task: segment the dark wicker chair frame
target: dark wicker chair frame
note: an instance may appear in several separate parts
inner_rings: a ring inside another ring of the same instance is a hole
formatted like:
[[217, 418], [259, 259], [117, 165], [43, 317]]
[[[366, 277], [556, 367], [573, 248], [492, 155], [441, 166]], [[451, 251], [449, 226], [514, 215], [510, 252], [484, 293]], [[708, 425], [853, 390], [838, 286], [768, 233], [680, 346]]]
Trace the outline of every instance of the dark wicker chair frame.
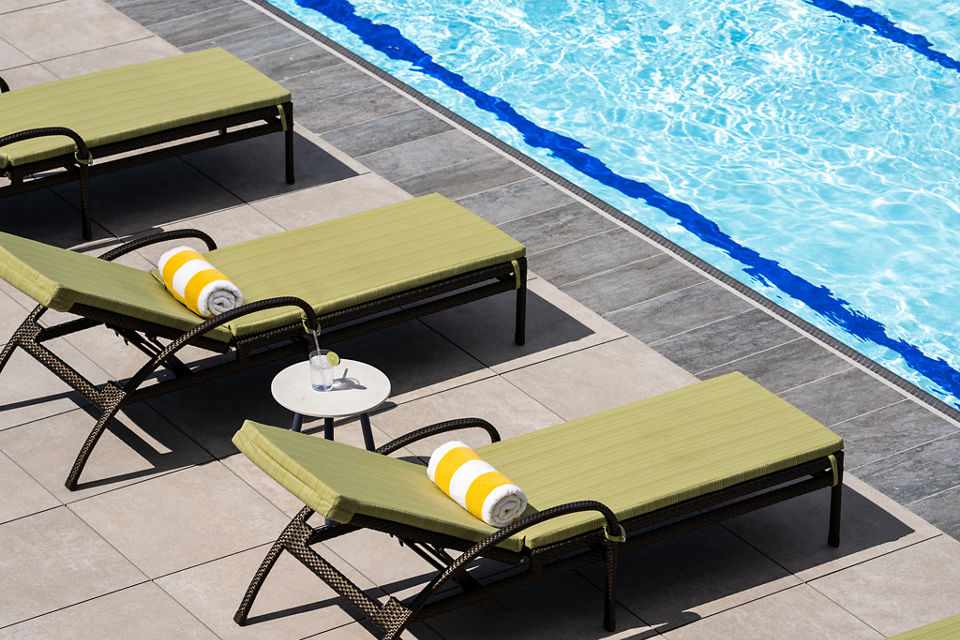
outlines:
[[[75, 304], [69, 312], [80, 317], [47, 328], [38, 322], [48, 308], [40, 304], [32, 310], [0, 352], [0, 373], [17, 346], [21, 348], [92, 403], [102, 414], [82, 447], [65, 482], [67, 489], [75, 489], [84, 466], [99, 437], [120, 408], [129, 404], [280, 358], [306, 353], [313, 346], [311, 332], [323, 326], [322, 342], [328, 344], [411, 319], [506, 291], [516, 291], [515, 343], [523, 345], [525, 338], [526, 292], [527, 271], [525, 258], [519, 258], [517, 272], [511, 262], [491, 266], [318, 316], [308, 302], [294, 297], [277, 297], [249, 303], [208, 320], [185, 332], [85, 305]], [[41, 343], [97, 326], [106, 326], [149, 357], [149, 361], [125, 382], [110, 381], [101, 386], [93, 384]], [[261, 310], [283, 306], [298, 306], [302, 311], [302, 319], [296, 323], [224, 342], [205, 337], [210, 330], [232, 320]], [[99, 256], [103, 260], [111, 260], [147, 245], [184, 238], [200, 238], [212, 251], [217, 245], [207, 234], [196, 230], [178, 230], [155, 234], [123, 244]], [[177, 358], [177, 351], [188, 345], [216, 353], [233, 353], [233, 357], [209, 366], [192, 368]], [[162, 368], [167, 369], [174, 377], [146, 384], [152, 374]]]
[[[831, 487], [828, 544], [838, 548], [842, 489], [843, 451], [836, 453], [836, 475], [828, 457], [798, 465], [620, 522], [609, 508], [597, 501], [579, 501], [552, 507], [512, 523], [477, 543], [374, 517], [357, 515], [347, 525], [330, 521], [316, 528], [306, 522], [315, 511], [305, 506], [286, 527], [266, 555], [251, 582], [233, 619], [244, 626], [260, 587], [282, 551], [286, 550], [362, 613], [382, 634], [383, 640], [394, 640], [411, 623], [525, 585], [541, 578], [601, 560], [605, 563], [604, 629], [615, 630], [615, 599], [617, 554], [826, 487]], [[383, 606], [371, 598], [310, 547], [315, 544], [362, 529], [369, 529], [391, 534], [439, 571], [417, 594], [403, 603], [391, 596]], [[495, 546], [506, 538], [540, 522], [579, 511], [597, 511], [605, 518], [604, 528], [537, 549], [514, 552]], [[483, 419], [469, 418], [439, 423], [411, 432], [376, 449], [385, 456], [422, 438], [460, 429], [484, 428], [494, 442], [501, 440], [495, 428]], [[483, 585], [465, 571], [472, 562], [483, 557], [527, 568], [523, 571]], [[461, 588], [437, 600], [433, 597], [451, 579]], [[455, 560], [446, 550], [462, 551]]]
[[[294, 184], [293, 133], [293, 104], [289, 101], [277, 107], [267, 107], [136, 137], [116, 143], [91, 147], [75, 132], [65, 127], [53, 126], [29, 129], [0, 137], [0, 147], [27, 139], [50, 136], [65, 136], [74, 140], [76, 151], [60, 156], [0, 170], [12, 182], [4, 187], [0, 187], [0, 197], [7, 197], [76, 180], [80, 181], [83, 239], [92, 240], [89, 180], [92, 176], [231, 143], [279, 131], [285, 133], [285, 166], [287, 183]], [[0, 78], [0, 95], [10, 89]], [[110, 159], [114, 155], [140, 152]], [[156, 147], [179, 141], [176, 145]]]

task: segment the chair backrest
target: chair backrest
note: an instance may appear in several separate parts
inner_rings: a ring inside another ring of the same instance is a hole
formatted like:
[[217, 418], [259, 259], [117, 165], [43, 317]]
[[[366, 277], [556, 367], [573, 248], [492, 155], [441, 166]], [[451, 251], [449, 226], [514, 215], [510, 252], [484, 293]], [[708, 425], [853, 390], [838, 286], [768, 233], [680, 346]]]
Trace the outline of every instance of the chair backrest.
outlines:
[[[170, 296], [159, 281], [148, 272], [10, 234], [0, 232], [0, 277], [41, 304], [57, 311], [70, 311], [75, 304], [82, 304], [175, 329], [186, 330], [204, 321]], [[222, 329], [223, 339], [229, 339], [230, 333]]]

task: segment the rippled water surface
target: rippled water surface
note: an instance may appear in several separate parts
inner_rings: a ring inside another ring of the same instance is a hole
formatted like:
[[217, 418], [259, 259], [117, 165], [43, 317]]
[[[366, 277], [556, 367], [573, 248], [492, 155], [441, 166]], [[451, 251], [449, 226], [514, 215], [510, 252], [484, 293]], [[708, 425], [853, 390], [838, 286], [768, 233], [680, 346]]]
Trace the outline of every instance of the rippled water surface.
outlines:
[[[960, 392], [960, 162], [960, 77], [957, 70], [814, 2], [798, 0], [628, 0], [470, 0], [370, 1], [270, 0], [283, 9], [633, 217], [911, 381], [956, 405]], [[527, 123], [580, 143], [584, 154], [626, 183], [641, 183], [716, 225], [726, 244], [707, 238], [692, 224], [580, 166], [549, 145], [538, 146], [529, 129], [485, 108], [430, 70], [434, 63], [482, 94], [503, 100]], [[925, 37], [933, 51], [953, 61], [960, 59], [960, 5], [936, 0], [876, 0], [860, 3], [904, 31]], [[429, 56], [417, 63], [389, 57], [393, 44], [369, 46], [350, 25], [358, 19], [397, 28], [399, 37]], [[805, 286], [781, 285], [783, 272]], [[744, 252], [758, 255], [756, 264], [743, 261]]]

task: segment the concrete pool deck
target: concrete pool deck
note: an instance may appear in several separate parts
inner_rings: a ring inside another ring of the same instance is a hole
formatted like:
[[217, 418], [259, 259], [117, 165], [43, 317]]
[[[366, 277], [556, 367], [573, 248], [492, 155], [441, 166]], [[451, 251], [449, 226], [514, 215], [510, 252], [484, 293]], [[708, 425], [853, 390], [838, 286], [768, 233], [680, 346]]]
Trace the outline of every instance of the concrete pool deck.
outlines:
[[[153, 1], [149, 0], [0, 0], [0, 75], [14, 87], [215, 45], [224, 46], [292, 89], [298, 126], [297, 185], [283, 184], [279, 141], [266, 138], [98, 178], [93, 183], [95, 240], [80, 245], [75, 185], [0, 200], [0, 229], [94, 253], [151, 230], [198, 226], [224, 245], [436, 191], [459, 201], [527, 244], [532, 273], [527, 346], [516, 349], [509, 338], [509, 301], [493, 298], [338, 345], [342, 355], [374, 364], [389, 374], [395, 390], [388, 409], [371, 416], [377, 442], [430, 422], [473, 414], [488, 418], [509, 436], [739, 369], [845, 436], [848, 471], [842, 547], [825, 546], [826, 495], [815, 494], [623, 556], [617, 633], [607, 635], [600, 625], [599, 572], [595, 566], [417, 625], [408, 638], [512, 637], [741, 638], [748, 629], [755, 637], [879, 639], [960, 611], [960, 429], [950, 421], [604, 214], [257, 7], [239, 0]], [[67, 387], [25, 358], [15, 355], [0, 381], [0, 638], [371, 638], [354, 612], [302, 567], [284, 558], [267, 582], [247, 628], [236, 627], [231, 616], [263, 553], [299, 504], [236, 453], [228, 438], [244, 418], [285, 425], [290, 416], [269, 397], [269, 382], [281, 363], [135, 405], [121, 416], [126, 428], [145, 437], [149, 447], [119, 429], [106, 434], [91, 458], [80, 490], [67, 493], [61, 481], [92, 421]], [[360, 541], [330, 543], [330, 552], [346, 559], [354, 580], [380, 593], [408, 594], [429, 568], [419, 558], [384, 554], [381, 540], [371, 534]], [[57, 352], [97, 382], [130, 375], [137, 362], [116, 349], [109, 331], [59, 341]], [[0, 341], [11, 334], [32, 303], [5, 283], [0, 288]], [[359, 427], [353, 421], [338, 428], [338, 439], [360, 443]], [[580, 370], [583, 383], [574, 395], [560, 371]], [[157, 256], [146, 250], [128, 257], [127, 264], [146, 267]]]

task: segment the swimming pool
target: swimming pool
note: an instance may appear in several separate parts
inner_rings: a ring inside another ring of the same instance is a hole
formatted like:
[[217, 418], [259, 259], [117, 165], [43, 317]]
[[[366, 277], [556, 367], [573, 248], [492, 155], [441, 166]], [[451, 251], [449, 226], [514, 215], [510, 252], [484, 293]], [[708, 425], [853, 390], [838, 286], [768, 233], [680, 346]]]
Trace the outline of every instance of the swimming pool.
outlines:
[[273, 4], [792, 312], [948, 403], [960, 407], [960, 330], [953, 318], [960, 305], [960, 132], [955, 125], [960, 107], [960, 6], [934, 0], [872, 0], [855, 6], [836, 0], [652, 1], [642, 0], [454, 0], [407, 3], [396, 0], [268, 0]]

